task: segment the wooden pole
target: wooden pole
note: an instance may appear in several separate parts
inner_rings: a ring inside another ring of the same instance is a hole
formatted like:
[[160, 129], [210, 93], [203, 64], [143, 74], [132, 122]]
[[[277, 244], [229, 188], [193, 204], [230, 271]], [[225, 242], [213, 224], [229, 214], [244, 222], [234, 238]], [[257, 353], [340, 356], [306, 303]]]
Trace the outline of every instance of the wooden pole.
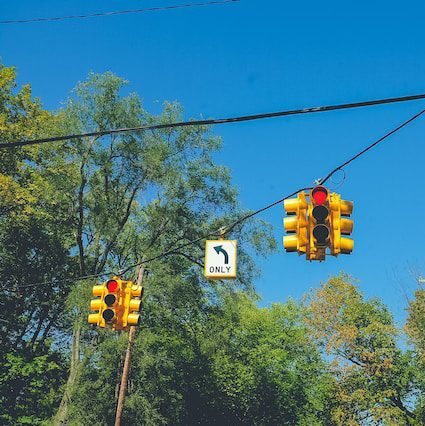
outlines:
[[[116, 414], [115, 421], [115, 426], [121, 426], [121, 420], [124, 403], [125, 395], [127, 388], [128, 377], [130, 368], [131, 356], [131, 350], [132, 344], [134, 340], [136, 330], [136, 326], [130, 326], [129, 333], [128, 343], [126, 351], [122, 374], [121, 381], [118, 398]], [[137, 281], [137, 285], [142, 285], [143, 278], [144, 272], [144, 268], [142, 265], [138, 271]]]

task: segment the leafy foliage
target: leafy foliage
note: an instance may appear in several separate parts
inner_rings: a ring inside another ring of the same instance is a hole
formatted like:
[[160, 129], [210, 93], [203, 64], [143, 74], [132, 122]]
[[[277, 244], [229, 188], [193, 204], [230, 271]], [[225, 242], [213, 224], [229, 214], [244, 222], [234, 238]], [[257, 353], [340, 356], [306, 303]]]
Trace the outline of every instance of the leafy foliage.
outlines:
[[[230, 282], [208, 281], [203, 277], [203, 247], [202, 243], [179, 247], [239, 218], [244, 212], [239, 205], [229, 171], [212, 160], [222, 141], [203, 125], [182, 128], [77, 139], [58, 145], [48, 144], [0, 151], [0, 269], [6, 279], [0, 304], [0, 423], [9, 424], [113, 425], [127, 334], [90, 328], [86, 322], [93, 278], [72, 281], [72, 277], [124, 270], [125, 279], [135, 278], [134, 263], [169, 252], [146, 265], [144, 312], [133, 346], [129, 386], [124, 408], [123, 424], [166, 425], [216, 424], [223, 425], [419, 425], [425, 423], [424, 326], [424, 290], [418, 290], [410, 304], [406, 330], [412, 345], [406, 350], [400, 343], [401, 330], [397, 329], [388, 308], [377, 299], [366, 300], [348, 275], [332, 277], [309, 295], [303, 303], [292, 301], [261, 308], [252, 283], [258, 273], [251, 255], [267, 255], [277, 247], [268, 224], [254, 219], [234, 227], [230, 236], [238, 240], [238, 279]], [[63, 109], [55, 113], [43, 110], [39, 101], [32, 99], [29, 85], [17, 91], [14, 68], [0, 66], [0, 126], [2, 142], [54, 134], [61, 134], [180, 121], [184, 112], [179, 104], [166, 102], [159, 116], [147, 112], [137, 94], [121, 95], [127, 82], [111, 73], [92, 74], [75, 88]], [[40, 281], [54, 284], [31, 286]]]
[[334, 409], [333, 418], [337, 424], [361, 424], [366, 421], [373, 424], [411, 424], [416, 418], [410, 406], [414, 399], [413, 388], [415, 373], [410, 362], [409, 354], [404, 354], [397, 346], [398, 331], [395, 326], [391, 315], [387, 308], [377, 299], [365, 300], [347, 275], [332, 278], [309, 297], [309, 313], [308, 323], [313, 336], [333, 359], [332, 366], [337, 382], [337, 392], [338, 406]]

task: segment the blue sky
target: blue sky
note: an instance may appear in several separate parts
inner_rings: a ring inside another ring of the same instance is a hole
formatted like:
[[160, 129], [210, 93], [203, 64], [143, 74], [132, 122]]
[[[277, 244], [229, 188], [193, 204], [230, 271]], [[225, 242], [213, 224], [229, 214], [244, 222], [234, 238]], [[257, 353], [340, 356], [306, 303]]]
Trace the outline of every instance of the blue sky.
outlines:
[[[185, 117], [222, 117], [405, 95], [425, 92], [425, 29], [423, 22], [425, 7], [421, 1], [399, 2], [297, 2], [242, 0], [235, 4], [69, 21], [0, 26], [0, 54], [4, 64], [17, 66], [19, 83], [29, 82], [47, 109], [58, 109], [78, 80], [84, 80], [88, 72], [111, 71], [131, 81], [130, 90], [140, 93], [149, 112], [159, 112], [163, 100], [177, 100], [185, 107]], [[424, 270], [425, 254], [425, 223], [421, 215], [425, 208], [424, 186], [425, 116], [346, 168], [346, 178], [342, 186], [332, 185], [345, 199], [354, 200], [355, 248], [352, 255], [329, 258], [323, 263], [310, 263], [293, 253], [284, 254], [282, 242], [284, 209], [278, 206], [263, 214], [262, 218], [273, 224], [280, 251], [267, 259], [257, 259], [263, 274], [256, 284], [266, 304], [292, 297], [297, 298], [330, 275], [345, 271], [359, 279], [359, 286], [367, 295], [381, 297], [401, 322], [405, 316], [406, 301], [401, 286], [411, 294], [416, 287], [415, 276]], [[215, 158], [229, 167], [244, 207], [256, 210], [302, 186], [307, 186], [365, 146], [425, 107], [424, 100], [407, 103], [217, 126], [214, 131], [223, 138], [223, 149]], [[184, 3], [180, 0], [73, 1], [67, 2], [21, 0], [0, 3], [0, 19], [21, 19], [162, 6]]]

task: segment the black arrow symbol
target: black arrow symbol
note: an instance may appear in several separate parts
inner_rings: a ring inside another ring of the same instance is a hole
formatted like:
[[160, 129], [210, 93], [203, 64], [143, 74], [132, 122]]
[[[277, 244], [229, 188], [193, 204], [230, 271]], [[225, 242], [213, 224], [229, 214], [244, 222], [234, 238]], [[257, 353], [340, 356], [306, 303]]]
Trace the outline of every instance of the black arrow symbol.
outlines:
[[228, 264], [229, 262], [229, 256], [226, 250], [224, 250], [222, 245], [218, 245], [220, 246], [215, 246], [214, 248], [218, 255], [220, 252], [223, 253], [225, 260], [225, 264]]

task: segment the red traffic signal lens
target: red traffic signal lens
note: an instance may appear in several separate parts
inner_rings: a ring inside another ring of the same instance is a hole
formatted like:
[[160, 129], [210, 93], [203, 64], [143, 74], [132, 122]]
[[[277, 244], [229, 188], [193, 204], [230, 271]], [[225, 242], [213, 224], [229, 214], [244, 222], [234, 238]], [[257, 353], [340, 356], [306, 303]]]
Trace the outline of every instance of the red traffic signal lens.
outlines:
[[109, 292], [113, 292], [117, 291], [118, 287], [119, 286], [117, 281], [115, 280], [109, 280], [106, 285], [107, 288]]
[[324, 203], [326, 200], [328, 196], [328, 192], [326, 188], [322, 186], [318, 186], [313, 189], [311, 194], [315, 202], [315, 203], [320, 205]]

